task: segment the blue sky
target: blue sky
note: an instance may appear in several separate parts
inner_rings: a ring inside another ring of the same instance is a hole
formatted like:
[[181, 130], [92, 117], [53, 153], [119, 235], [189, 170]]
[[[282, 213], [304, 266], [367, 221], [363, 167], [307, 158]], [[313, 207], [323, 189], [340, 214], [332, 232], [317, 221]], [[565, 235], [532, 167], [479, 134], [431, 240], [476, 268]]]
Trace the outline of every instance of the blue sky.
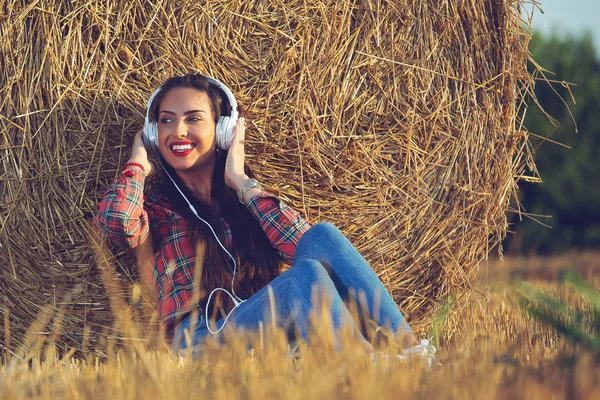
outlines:
[[[591, 32], [597, 49], [600, 49], [600, 24], [598, 20], [600, 19], [600, 0], [538, 0], [540, 7], [544, 12], [544, 15], [536, 8], [533, 15], [533, 28], [539, 30], [544, 33], [550, 33], [554, 31], [561, 33], [565, 33], [580, 34], [586, 30]], [[531, 16], [532, 4], [526, 4], [526, 9]]]

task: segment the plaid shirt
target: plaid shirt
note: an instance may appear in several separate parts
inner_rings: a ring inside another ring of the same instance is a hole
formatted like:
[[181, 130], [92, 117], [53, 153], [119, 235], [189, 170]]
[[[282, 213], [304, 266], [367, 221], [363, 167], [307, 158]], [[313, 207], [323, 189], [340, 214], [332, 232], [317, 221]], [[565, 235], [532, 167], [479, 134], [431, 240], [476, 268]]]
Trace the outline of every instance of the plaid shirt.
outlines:
[[[143, 195], [145, 175], [140, 168], [131, 168], [123, 171], [105, 193], [94, 222], [108, 238], [119, 244], [134, 248], [143, 243], [147, 237], [151, 226], [157, 247], [155, 247], [153, 272], [155, 291], [159, 316], [169, 337], [176, 321], [186, 313], [199, 307], [197, 297], [198, 289], [194, 279], [194, 270], [196, 259], [195, 247], [191, 240], [194, 227], [179, 214], [172, 210], [164, 197], [153, 198]], [[310, 226], [298, 213], [272, 194], [265, 192], [246, 201], [246, 205], [249, 211], [257, 220], [274, 248], [278, 249], [285, 262], [290, 265], [299, 239]], [[227, 233], [224, 245], [230, 252], [232, 249], [232, 237], [230, 228], [224, 218], [219, 218], [221, 225], [212, 229], [221, 229]]]

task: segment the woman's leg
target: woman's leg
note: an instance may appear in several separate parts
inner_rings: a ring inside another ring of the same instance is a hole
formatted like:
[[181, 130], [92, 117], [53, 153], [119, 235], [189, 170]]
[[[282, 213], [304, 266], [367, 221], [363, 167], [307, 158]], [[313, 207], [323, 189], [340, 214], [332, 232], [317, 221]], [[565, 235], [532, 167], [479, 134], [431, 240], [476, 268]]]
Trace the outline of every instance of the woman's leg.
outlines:
[[[317, 313], [321, 310], [320, 303], [313, 302], [325, 298], [332, 303], [328, 309], [335, 331], [345, 324], [350, 324], [356, 331], [356, 335], [366, 344], [366, 340], [362, 337], [328, 273], [321, 263], [315, 260], [303, 259], [294, 263], [294, 267], [284, 272], [251, 297], [239, 305], [233, 312], [227, 323], [234, 323], [236, 328], [258, 331], [261, 322], [265, 325], [272, 323], [271, 309], [275, 311], [276, 324], [285, 329], [295, 328], [304, 341], [309, 342], [310, 320], [311, 311]], [[176, 351], [187, 347], [182, 330], [187, 329], [192, 336], [192, 346], [196, 346], [201, 343], [206, 336], [210, 335], [203, 316], [198, 318], [194, 332], [189, 328], [191, 316], [187, 316], [176, 329], [172, 349]], [[222, 326], [224, 320], [220, 319], [211, 330], [215, 331]], [[274, 304], [270, 303], [269, 286], [273, 292]], [[314, 298], [313, 293], [318, 294], [319, 298]]]
[[[310, 228], [301, 238], [296, 248], [292, 268], [293, 269], [304, 260], [311, 259], [319, 261], [327, 268], [340, 295], [344, 299], [357, 301], [360, 318], [372, 318], [378, 325], [391, 328], [392, 332], [399, 335], [410, 333], [406, 344], [416, 343], [410, 327], [394, 301], [368, 263], [344, 235], [332, 223], [320, 223]], [[369, 316], [361, 315], [360, 302], [355, 296], [363, 292], [366, 300]]]

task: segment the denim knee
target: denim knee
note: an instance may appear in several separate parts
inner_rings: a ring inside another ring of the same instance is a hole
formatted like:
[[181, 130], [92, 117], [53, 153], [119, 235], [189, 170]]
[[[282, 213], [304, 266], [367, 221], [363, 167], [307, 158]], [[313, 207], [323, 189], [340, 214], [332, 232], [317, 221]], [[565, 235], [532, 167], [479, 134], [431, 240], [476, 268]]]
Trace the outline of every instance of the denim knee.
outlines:
[[302, 245], [303, 242], [310, 242], [314, 245], [323, 242], [331, 242], [331, 238], [341, 237], [345, 237], [343, 234], [336, 226], [329, 222], [322, 222], [312, 226], [309, 230], [304, 233], [299, 242], [297, 247], [306, 247], [306, 244]]
[[341, 233], [341, 231], [333, 224], [329, 222], [321, 222], [311, 227], [305, 234], [312, 231], [314, 233], [318, 233], [328, 235], [337, 235]]
[[[301, 289], [308, 291], [309, 296], [312, 290], [316, 290], [319, 292], [335, 290], [335, 287], [327, 269], [321, 262], [313, 259], [302, 259], [294, 265], [294, 268], [303, 275], [304, 280], [299, 276], [295, 277], [298, 282], [306, 281], [310, 282], [310, 287], [301, 284]], [[306, 299], [310, 301], [310, 296]]]

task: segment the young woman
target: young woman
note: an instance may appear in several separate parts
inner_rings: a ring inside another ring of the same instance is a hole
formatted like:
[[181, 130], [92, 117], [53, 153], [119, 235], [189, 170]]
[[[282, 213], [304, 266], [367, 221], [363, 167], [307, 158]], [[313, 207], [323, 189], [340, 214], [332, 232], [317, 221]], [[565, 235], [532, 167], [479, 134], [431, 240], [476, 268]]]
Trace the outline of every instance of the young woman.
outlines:
[[[222, 149], [217, 144], [218, 121], [232, 112], [231, 102], [213, 79], [200, 75], [185, 75], [168, 79], [149, 106], [148, 111], [155, 121], [158, 156], [164, 169], [174, 179], [164, 178], [157, 194], [144, 195], [144, 182], [153, 171], [143, 139], [144, 131], [139, 131], [134, 140], [129, 161], [101, 201], [95, 223], [111, 240], [135, 249], [138, 254], [152, 254], [143, 265], [142, 278], [154, 286], [160, 319], [174, 351], [185, 350], [184, 329], [193, 332], [192, 345], [201, 344], [204, 338], [222, 327], [229, 319], [238, 328], [257, 330], [271, 306], [268, 286], [272, 289], [278, 323], [282, 326], [291, 320], [293, 332], [308, 342], [309, 315], [322, 309], [313, 303], [313, 291], [330, 299], [332, 305], [328, 310], [335, 329], [348, 321], [356, 322], [356, 331], [360, 332], [361, 321], [354, 321], [345, 303], [358, 293], [364, 294], [370, 316], [358, 314], [361, 319], [375, 317], [377, 325], [389, 327], [404, 347], [417, 346], [416, 339], [395, 303], [369, 265], [342, 233], [329, 222], [312, 226], [295, 211], [273, 194], [266, 191], [257, 183], [245, 162], [244, 144], [246, 125], [244, 117], [236, 120], [228, 150]], [[209, 295], [216, 287], [231, 290], [230, 299], [225, 296], [207, 305]], [[373, 347], [358, 333], [368, 351]], [[194, 206], [196, 216], [183, 196]], [[282, 264], [292, 267], [282, 272]]]

